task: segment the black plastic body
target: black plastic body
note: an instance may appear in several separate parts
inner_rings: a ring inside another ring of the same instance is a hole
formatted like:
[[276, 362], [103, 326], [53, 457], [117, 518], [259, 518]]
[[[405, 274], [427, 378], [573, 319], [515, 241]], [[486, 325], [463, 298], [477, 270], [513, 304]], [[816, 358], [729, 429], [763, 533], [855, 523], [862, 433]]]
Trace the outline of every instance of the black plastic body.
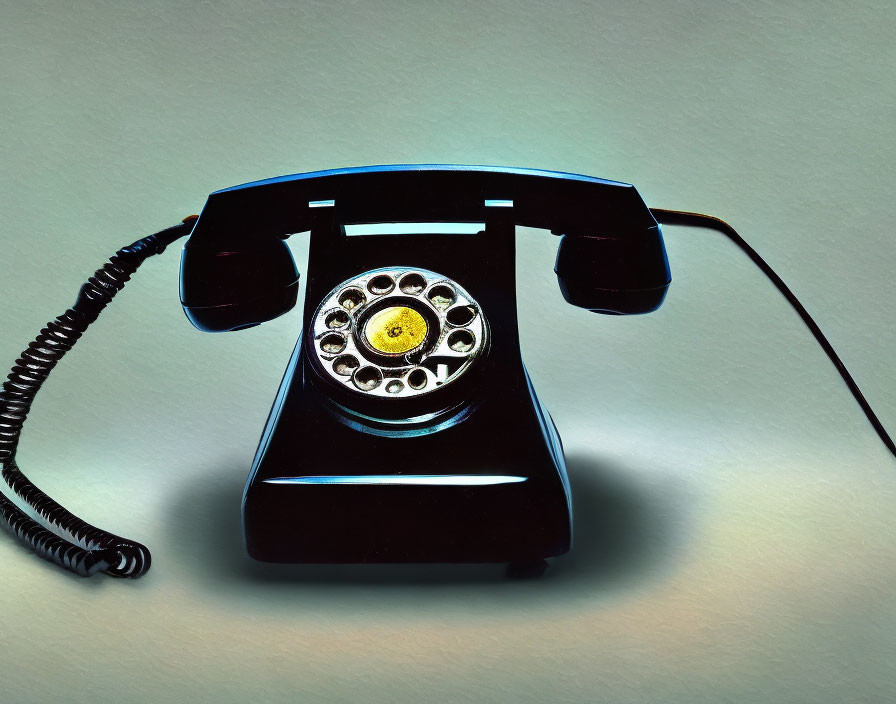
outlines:
[[[633, 186], [584, 176], [523, 169], [426, 165], [371, 167], [294, 175], [248, 184], [212, 194], [184, 249], [180, 297], [190, 321], [206, 331], [235, 330], [275, 317], [294, 305], [299, 276], [281, 239], [293, 233], [311, 231], [303, 326], [307, 330], [317, 305], [341, 282], [382, 266], [427, 268], [459, 283], [478, 302], [489, 329], [489, 348], [464, 377], [434, 392], [410, 399], [375, 399], [339, 386], [316, 371], [300, 336], [263, 434], [243, 497], [243, 518], [247, 549], [255, 559], [276, 562], [533, 562], [568, 551], [571, 541], [570, 499], [561, 442], [551, 419], [537, 399], [521, 359], [517, 327], [515, 284], [515, 225], [543, 228], [563, 236], [555, 268], [561, 289], [568, 302], [600, 313], [647, 313], [661, 304], [670, 279], [660, 229]], [[475, 235], [439, 234], [345, 236], [344, 225], [382, 222], [485, 222], [485, 231]], [[292, 482], [300, 478], [360, 478], [376, 476], [418, 475], [452, 477], [450, 484]], [[481, 482], [485, 477], [513, 477], [511, 482]]]
[[578, 236], [564, 235], [559, 245], [555, 266], [558, 284], [566, 301], [573, 305], [599, 313], [622, 315], [650, 313], [661, 306], [672, 279], [658, 226], [631, 233], [624, 237]]
[[389, 222], [484, 222], [495, 209], [488, 201], [512, 203], [505, 214], [514, 225], [546, 229], [565, 236], [559, 250], [555, 270], [563, 295], [574, 305], [602, 313], [625, 314], [650, 312], [660, 305], [671, 280], [659, 226], [632, 185], [579, 175], [529, 169], [447, 165], [403, 165], [355, 168], [285, 176], [226, 189], [210, 195], [182, 256], [181, 301], [189, 320], [200, 329], [213, 332], [240, 329], [277, 317], [295, 305], [299, 276], [282, 238], [311, 229], [316, 210], [310, 202], [333, 201], [341, 224]]
[[[340, 227], [312, 229], [304, 323], [307, 329], [316, 306], [338, 283], [369, 269], [403, 264], [433, 270], [457, 282], [475, 296], [489, 325], [491, 346], [472, 376], [421, 398], [400, 400], [375, 420], [376, 406], [390, 405], [333, 387], [314, 369], [301, 339], [291, 360], [264, 433], [244, 496], [243, 517], [247, 549], [255, 559], [277, 562], [527, 562], [567, 552], [571, 541], [570, 499], [562, 451], [553, 423], [536, 398], [520, 357], [516, 318], [513, 226], [493, 220], [480, 235], [387, 235], [346, 237]], [[388, 475], [397, 473], [463, 476], [512, 475], [526, 480], [507, 484], [431, 486], [269, 484], [265, 480], [286, 476], [331, 475]]]

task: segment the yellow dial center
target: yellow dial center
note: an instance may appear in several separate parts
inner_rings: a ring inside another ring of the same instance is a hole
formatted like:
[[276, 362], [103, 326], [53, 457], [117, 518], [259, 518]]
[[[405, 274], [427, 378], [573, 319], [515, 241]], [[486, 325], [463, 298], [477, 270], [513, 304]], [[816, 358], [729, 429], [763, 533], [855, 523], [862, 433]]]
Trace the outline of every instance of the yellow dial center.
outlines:
[[402, 354], [415, 348], [423, 342], [426, 336], [428, 328], [426, 321], [422, 315], [414, 309], [403, 306], [396, 306], [387, 308], [372, 315], [364, 329], [364, 334], [371, 347], [380, 352], [388, 354]]

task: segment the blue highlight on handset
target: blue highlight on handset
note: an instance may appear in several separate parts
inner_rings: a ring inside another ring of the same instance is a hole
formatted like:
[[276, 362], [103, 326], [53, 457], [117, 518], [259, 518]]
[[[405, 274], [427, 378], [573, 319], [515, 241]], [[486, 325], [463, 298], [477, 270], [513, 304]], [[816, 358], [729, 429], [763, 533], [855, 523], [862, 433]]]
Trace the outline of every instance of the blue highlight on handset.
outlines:
[[511, 475], [466, 475], [462, 474], [440, 475], [380, 475], [316, 475], [289, 477], [280, 477], [265, 479], [263, 483], [272, 484], [337, 485], [397, 485], [460, 486], [478, 486], [517, 483], [526, 481], [528, 477]]

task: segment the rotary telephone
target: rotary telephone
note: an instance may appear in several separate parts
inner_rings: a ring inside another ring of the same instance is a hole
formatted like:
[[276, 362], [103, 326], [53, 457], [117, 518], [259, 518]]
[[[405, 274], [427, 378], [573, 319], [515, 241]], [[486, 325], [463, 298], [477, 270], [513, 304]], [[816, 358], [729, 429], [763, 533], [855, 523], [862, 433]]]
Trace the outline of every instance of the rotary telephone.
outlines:
[[[575, 306], [610, 315], [646, 314], [660, 307], [671, 280], [660, 224], [708, 227], [727, 235], [765, 272], [813, 332], [891, 453], [896, 448], [821, 331], [780, 278], [728, 224], [706, 215], [648, 208], [632, 185], [579, 175], [529, 169], [446, 165], [400, 165], [329, 170], [263, 180], [211, 193], [201, 214], [121, 249], [82, 288], [73, 307], [47, 325], [18, 359], [0, 393], [0, 459], [4, 481], [36, 515], [33, 519], [0, 492], [0, 517], [9, 530], [38, 554], [77, 574], [139, 577], [150, 568], [146, 546], [101, 530], [76, 517], [32, 484], [15, 463], [15, 449], [32, 400], [48, 374], [144, 260], [189, 234], [181, 259], [180, 298], [188, 319], [201, 331], [234, 331], [262, 323], [289, 311], [296, 303], [300, 278], [284, 238], [310, 231], [310, 246], [302, 330], [271, 410], [247, 482], [242, 505], [246, 546], [251, 557], [268, 562], [508, 562], [517, 573], [541, 573], [548, 558], [568, 552], [572, 541], [570, 493], [561, 441], [550, 415], [537, 398], [520, 354], [515, 295], [515, 225], [539, 228], [560, 236], [555, 271], [563, 297]], [[347, 236], [345, 227], [365, 223], [440, 223], [435, 233]], [[457, 234], [449, 223], [485, 223], [476, 234]]]

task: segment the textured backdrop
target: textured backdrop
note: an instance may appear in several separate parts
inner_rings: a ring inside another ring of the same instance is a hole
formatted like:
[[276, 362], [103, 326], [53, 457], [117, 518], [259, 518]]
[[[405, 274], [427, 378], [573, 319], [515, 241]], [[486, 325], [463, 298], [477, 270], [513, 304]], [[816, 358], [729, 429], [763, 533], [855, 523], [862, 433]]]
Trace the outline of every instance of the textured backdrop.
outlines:
[[[39, 397], [21, 443], [20, 463], [37, 483], [88, 519], [149, 544], [156, 560], [147, 578], [135, 583], [74, 579], [2, 539], [3, 588], [0, 592], [0, 688], [3, 701], [540, 702], [877, 702], [896, 698], [896, 467], [808, 332], [750, 262], [715, 233], [668, 227], [665, 233], [674, 280], [665, 306], [653, 316], [604, 318], [564, 305], [551, 270], [556, 240], [534, 231], [520, 232], [519, 304], [524, 352], [534, 382], [565, 438], [575, 496], [577, 546], [539, 581], [507, 583], [494, 568], [274, 568], [250, 564], [240, 543], [239, 496], [259, 433], [298, 330], [300, 311], [236, 335], [203, 335], [188, 326], [177, 301], [177, 252], [150, 261], [55, 373]], [[0, 5], [0, 355], [8, 364], [44, 323], [68, 306], [85, 276], [121, 245], [199, 210], [212, 189], [285, 173], [372, 163], [445, 162], [516, 165], [577, 172], [635, 183], [650, 206], [702, 210], [729, 220], [780, 272], [816, 317], [891, 430], [896, 427], [893, 163], [896, 156], [896, 5], [884, 2], [471, 3], [425, 2], [26, 3], [7, 0]], [[300, 269], [307, 249], [293, 241]]]

